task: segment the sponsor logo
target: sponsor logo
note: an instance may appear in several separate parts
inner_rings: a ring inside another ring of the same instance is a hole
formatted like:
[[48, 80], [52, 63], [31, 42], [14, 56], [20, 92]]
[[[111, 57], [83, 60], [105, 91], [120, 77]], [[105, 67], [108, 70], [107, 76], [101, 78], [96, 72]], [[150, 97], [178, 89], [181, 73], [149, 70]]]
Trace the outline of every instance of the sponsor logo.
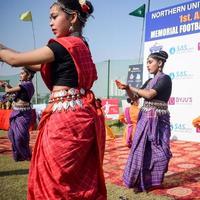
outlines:
[[175, 47], [171, 47], [169, 50], [170, 55], [171, 54], [175, 54], [176, 50], [176, 48]]
[[189, 127], [187, 124], [183, 123], [173, 123], [169, 126], [171, 127], [171, 131], [176, 132], [192, 132], [192, 127]]
[[187, 79], [192, 79], [193, 77], [194, 76], [187, 71], [177, 71], [175, 72], [170, 72], [169, 75], [173, 81], [174, 79], [178, 80]]
[[194, 51], [194, 47], [189, 46], [186, 44], [181, 44], [183, 45], [172, 46], [169, 50], [169, 54], [173, 55], [177, 54], [181, 54], [193, 52]]
[[170, 97], [169, 101], [168, 102], [169, 105], [175, 105], [175, 97]]
[[200, 128], [197, 127], [196, 130], [197, 133], [200, 133]]
[[150, 53], [153, 53], [161, 51], [163, 48], [163, 46], [157, 43], [156, 43], [151, 47], [149, 49]]
[[102, 99], [102, 108], [104, 112], [106, 120], [107, 119], [117, 119], [117, 118], [119, 114], [119, 100], [115, 98], [111, 99]]
[[200, 51], [200, 41], [198, 44], [198, 51]]
[[169, 105], [192, 105], [192, 97], [170, 97], [169, 101], [168, 102]]

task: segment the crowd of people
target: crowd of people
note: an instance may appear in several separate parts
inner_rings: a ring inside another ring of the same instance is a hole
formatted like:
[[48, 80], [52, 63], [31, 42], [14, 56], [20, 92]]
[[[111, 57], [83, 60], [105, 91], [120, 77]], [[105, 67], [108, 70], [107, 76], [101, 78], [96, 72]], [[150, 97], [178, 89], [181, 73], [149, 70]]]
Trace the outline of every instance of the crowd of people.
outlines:
[[[20, 75], [21, 83], [14, 88], [2, 82], [1, 85], [7, 93], [15, 93], [13, 112], [10, 119], [10, 127], [8, 134], [12, 144], [14, 158], [16, 161], [31, 160], [29, 172], [27, 200], [48, 199], [78, 200], [82, 199], [93, 200], [106, 200], [107, 196], [103, 170], [103, 163], [106, 135], [106, 129], [104, 115], [91, 88], [97, 79], [97, 71], [90, 52], [89, 45], [82, 34], [84, 26], [94, 10], [91, 2], [82, 0], [57, 0], [50, 8], [50, 26], [55, 37], [49, 40], [47, 45], [35, 50], [21, 53], [0, 44], [0, 60], [12, 66], [19, 67], [24, 66]], [[157, 186], [161, 186], [166, 172], [171, 155], [169, 144], [170, 134], [170, 117], [167, 102], [171, 94], [172, 84], [170, 77], [163, 73], [163, 68], [168, 56], [164, 50], [149, 55], [147, 61], [147, 69], [154, 77], [150, 79], [140, 88], [131, 87], [118, 81], [115, 82], [118, 88], [126, 91], [132, 103], [137, 102], [139, 98], [144, 98], [144, 103], [140, 110], [137, 110], [133, 127], [127, 131], [126, 138], [127, 145], [130, 149], [129, 157], [124, 172], [123, 179], [128, 188], [134, 188], [138, 191], [145, 191]], [[28, 128], [31, 120], [30, 115], [31, 106], [30, 102], [34, 92], [34, 88], [31, 81], [35, 71], [40, 71], [44, 82], [50, 91], [50, 97], [49, 102], [41, 117], [38, 128], [38, 135], [32, 154], [29, 148], [29, 139]], [[127, 124], [131, 115], [126, 113]]]

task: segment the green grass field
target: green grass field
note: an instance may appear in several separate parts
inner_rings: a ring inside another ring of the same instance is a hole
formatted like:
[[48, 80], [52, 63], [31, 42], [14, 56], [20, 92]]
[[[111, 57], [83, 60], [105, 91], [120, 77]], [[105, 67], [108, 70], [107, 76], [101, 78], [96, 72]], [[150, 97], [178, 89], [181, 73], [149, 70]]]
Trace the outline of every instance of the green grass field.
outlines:
[[[26, 199], [27, 187], [27, 179], [29, 166], [29, 162], [16, 162], [13, 160], [11, 155], [0, 155], [0, 200], [24, 200]], [[157, 196], [152, 194], [146, 193], [142, 193], [134, 194], [133, 190], [118, 186], [115, 185], [111, 183], [107, 183], [108, 200], [118, 200], [120, 196], [122, 196], [127, 200], [169, 200], [170, 198], [162, 196]], [[6, 133], [1, 131], [0, 132], [0, 137], [6, 135]]]

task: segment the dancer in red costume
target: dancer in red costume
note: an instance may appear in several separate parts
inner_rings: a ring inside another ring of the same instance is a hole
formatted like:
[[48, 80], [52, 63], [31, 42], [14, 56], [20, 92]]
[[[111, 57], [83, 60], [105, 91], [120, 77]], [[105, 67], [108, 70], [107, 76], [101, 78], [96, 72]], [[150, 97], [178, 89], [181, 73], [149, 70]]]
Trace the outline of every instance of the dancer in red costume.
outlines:
[[61, 200], [106, 200], [106, 190], [102, 167], [105, 142], [105, 131], [104, 118], [97, 111], [94, 94], [90, 89], [97, 78], [97, 74], [95, 66], [92, 60], [88, 45], [82, 35], [82, 30], [88, 18], [93, 11], [93, 6], [89, 1], [79, 0], [59, 0], [50, 7], [50, 26], [56, 38], [49, 41], [48, 45], [30, 52], [22, 53], [17, 52], [0, 45], [0, 59], [12, 65], [18, 66], [23, 65], [29, 65], [32, 70], [40, 70], [44, 81], [51, 92], [48, 106], [44, 111], [39, 126], [39, 132], [35, 146], [31, 162], [28, 183], [28, 200], [42, 199]]

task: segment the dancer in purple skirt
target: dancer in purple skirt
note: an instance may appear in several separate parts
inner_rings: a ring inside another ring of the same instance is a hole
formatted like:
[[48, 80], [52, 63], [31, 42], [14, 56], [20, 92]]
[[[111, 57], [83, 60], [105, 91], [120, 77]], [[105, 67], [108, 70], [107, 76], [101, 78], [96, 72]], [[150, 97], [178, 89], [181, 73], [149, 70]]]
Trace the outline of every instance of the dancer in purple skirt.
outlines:
[[12, 87], [4, 82], [5, 83], [1, 83], [1, 86], [5, 87], [5, 92], [8, 93], [15, 93], [15, 96], [14, 101], [12, 106], [13, 110], [10, 117], [10, 127], [8, 132], [8, 136], [12, 144], [13, 156], [15, 161], [19, 161], [30, 160], [31, 158], [31, 153], [29, 147], [29, 129], [32, 118], [32, 110], [30, 101], [34, 93], [34, 87], [32, 81], [35, 72], [32, 71], [26, 68], [22, 68], [22, 70], [20, 74], [20, 84], [14, 87]]
[[146, 191], [153, 188], [162, 186], [164, 175], [167, 171], [169, 161], [172, 156], [170, 149], [170, 117], [167, 103], [170, 97], [172, 88], [172, 82], [170, 77], [163, 73], [163, 67], [169, 55], [164, 51], [160, 51], [158, 52], [152, 53], [148, 56], [147, 63], [147, 68], [150, 74], [154, 74], [154, 77], [147, 80], [145, 84], [140, 88], [131, 87], [116, 80], [116, 84], [119, 89], [126, 90], [127, 93], [133, 100], [141, 97], [144, 98], [144, 102], [139, 113], [136, 131], [133, 140], [133, 144], [124, 170], [123, 179], [127, 187], [133, 188], [137, 191]]

